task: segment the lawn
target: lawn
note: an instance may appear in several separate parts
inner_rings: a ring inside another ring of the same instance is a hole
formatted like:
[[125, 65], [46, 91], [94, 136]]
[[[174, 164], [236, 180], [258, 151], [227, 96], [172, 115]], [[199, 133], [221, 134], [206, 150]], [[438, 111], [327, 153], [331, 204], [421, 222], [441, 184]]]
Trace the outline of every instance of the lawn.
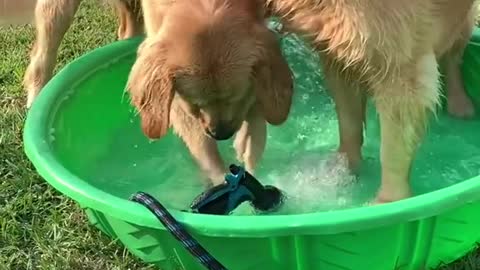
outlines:
[[[156, 269], [142, 263], [132, 255], [120, 244], [112, 241], [88, 224], [87, 220], [81, 209], [72, 201], [66, 198], [45, 183], [37, 174], [23, 152], [22, 139], [22, 129], [25, 116], [25, 95], [22, 89], [21, 82], [27, 64], [28, 56], [34, 32], [31, 26], [11, 28], [0, 28], [0, 123], [0, 270], [21, 270], [26, 269], [65, 270], [72, 269], [125, 270]], [[83, 2], [75, 20], [75, 23], [67, 34], [59, 53], [57, 70], [73, 59], [94, 48], [114, 41], [116, 33], [116, 21], [110, 9], [100, 7], [94, 0], [88, 0]], [[474, 252], [453, 265], [447, 266], [441, 270], [480, 270], [480, 254]]]

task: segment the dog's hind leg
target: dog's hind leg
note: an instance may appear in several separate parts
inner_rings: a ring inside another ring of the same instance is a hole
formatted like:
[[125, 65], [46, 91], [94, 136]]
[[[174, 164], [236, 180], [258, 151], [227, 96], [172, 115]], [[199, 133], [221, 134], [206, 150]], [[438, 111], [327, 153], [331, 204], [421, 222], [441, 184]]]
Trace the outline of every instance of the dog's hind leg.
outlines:
[[44, 86], [51, 78], [55, 65], [59, 46], [66, 32], [69, 28], [73, 20], [81, 0], [38, 0], [35, 10], [36, 37], [31, 54], [30, 61], [25, 74], [23, 83], [27, 93], [27, 107], [30, 107], [36, 97]]
[[334, 100], [338, 119], [339, 132], [340, 142], [338, 152], [346, 155], [348, 160], [348, 164], [351, 171], [355, 172], [359, 168], [362, 157], [361, 150], [363, 143], [363, 131], [365, 119], [366, 101], [365, 93], [356, 85], [347, 81], [347, 78], [341, 76], [340, 72], [334, 68], [327, 68], [325, 70], [325, 80], [327, 88]]
[[447, 105], [448, 112], [453, 116], [460, 118], [469, 118], [474, 116], [474, 107], [472, 102], [465, 91], [461, 69], [463, 53], [470, 39], [473, 29], [473, 18], [467, 19], [458, 39], [457, 39], [452, 47], [442, 58], [442, 63], [445, 74], [446, 83]]
[[411, 191], [409, 182], [411, 167], [418, 147], [424, 136], [428, 123], [429, 117], [439, 103], [440, 90], [438, 65], [434, 53], [430, 52], [419, 57], [412, 63], [403, 66], [393, 75], [376, 85], [373, 90], [376, 106], [380, 117], [381, 135], [381, 151], [380, 155], [382, 180], [380, 189], [377, 195], [377, 202], [381, 203], [399, 200], [411, 196]]
[[119, 25], [117, 33], [119, 40], [130, 38], [139, 35], [143, 33], [143, 19], [140, 0], [117, 0], [115, 2], [117, 14], [119, 21]]
[[258, 162], [261, 158], [265, 149], [267, 132], [266, 121], [256, 107], [254, 109], [250, 111], [246, 119], [237, 133], [235, 139], [234, 144], [238, 160], [245, 163], [245, 168], [249, 173], [254, 174], [255, 169]]

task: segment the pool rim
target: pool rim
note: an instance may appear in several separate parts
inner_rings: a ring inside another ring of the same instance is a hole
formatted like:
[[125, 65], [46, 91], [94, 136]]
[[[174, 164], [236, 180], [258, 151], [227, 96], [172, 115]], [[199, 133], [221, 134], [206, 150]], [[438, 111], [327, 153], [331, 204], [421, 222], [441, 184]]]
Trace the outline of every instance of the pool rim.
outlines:
[[[298, 233], [305, 234], [332, 234], [369, 229], [436, 216], [456, 207], [480, 200], [480, 176], [476, 176], [452, 186], [396, 202], [366, 207], [352, 208], [333, 211], [288, 215], [248, 216], [219, 216], [195, 214], [169, 209], [175, 218], [193, 232], [210, 236], [247, 237], [284, 236]], [[101, 190], [83, 180], [63, 166], [55, 156], [48, 143], [50, 122], [58, 107], [58, 102], [72, 84], [80, 78], [84, 78], [105, 64], [133, 54], [142, 37], [137, 37], [112, 43], [89, 52], [69, 63], [49, 81], [28, 111], [23, 134], [25, 152], [42, 178], [59, 191], [77, 202], [84, 208], [91, 208], [111, 216], [137, 225], [164, 230], [163, 225], [144, 207], [136, 203]], [[480, 28], [475, 28], [471, 43], [480, 48]]]

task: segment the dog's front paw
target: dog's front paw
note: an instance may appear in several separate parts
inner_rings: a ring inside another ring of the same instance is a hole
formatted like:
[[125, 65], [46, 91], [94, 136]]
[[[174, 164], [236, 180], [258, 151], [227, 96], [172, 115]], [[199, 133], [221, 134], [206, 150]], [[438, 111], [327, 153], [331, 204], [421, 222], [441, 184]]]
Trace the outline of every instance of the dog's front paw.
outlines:
[[29, 109], [32, 105], [34, 101], [38, 95], [38, 91], [35, 91], [31, 90], [33, 91], [28, 91], [27, 94], [26, 108]]
[[337, 162], [347, 167], [352, 174], [358, 174], [359, 172], [362, 160], [362, 156], [360, 151], [356, 150], [352, 150], [348, 149], [341, 145], [337, 151], [338, 155], [337, 158], [338, 158]]
[[211, 186], [216, 186], [224, 183], [225, 181], [225, 176], [227, 172], [225, 169], [224, 171], [220, 171], [210, 172], [206, 174], [209, 176], [207, 176], [209, 183], [210, 181]]
[[408, 189], [393, 189], [391, 190], [381, 189], [378, 193], [376, 197], [370, 204], [373, 205], [388, 203], [397, 201], [411, 197], [411, 191]]

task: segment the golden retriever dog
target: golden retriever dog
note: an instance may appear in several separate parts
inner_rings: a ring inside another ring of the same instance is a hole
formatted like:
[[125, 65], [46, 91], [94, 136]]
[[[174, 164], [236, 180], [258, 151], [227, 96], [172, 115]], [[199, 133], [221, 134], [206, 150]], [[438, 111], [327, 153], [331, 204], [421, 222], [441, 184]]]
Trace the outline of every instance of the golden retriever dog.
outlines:
[[427, 0], [421, 1], [371, 0], [267, 0], [267, 4], [272, 13], [282, 18], [286, 29], [306, 36], [320, 53], [323, 63], [326, 83], [336, 104], [340, 136], [339, 151], [347, 155], [350, 167], [355, 170], [361, 161], [361, 151], [365, 118], [366, 97], [372, 98], [378, 112], [381, 126], [381, 186], [376, 197], [376, 202], [381, 203], [396, 201], [411, 196], [410, 173], [416, 151], [424, 136], [430, 115], [434, 115], [441, 96], [439, 84], [440, 78], [439, 66], [441, 62], [448, 76], [447, 84], [450, 101], [450, 110], [459, 115], [470, 114], [471, 105], [464, 91], [459, 66], [462, 54], [473, 28], [474, 0]]
[[142, 0], [146, 33], [146, 38], [139, 48], [137, 54], [137, 59], [132, 68], [127, 86], [131, 101], [139, 113], [142, 129], [146, 136], [153, 139], [162, 138], [172, 126], [175, 133], [183, 140], [200, 169], [209, 180], [206, 185], [217, 185], [223, 183], [227, 169], [217, 147], [217, 141], [230, 139], [235, 133], [234, 144], [238, 159], [244, 163], [247, 170], [252, 173], [264, 150], [266, 142], [266, 124], [279, 125], [288, 119], [293, 93], [293, 76], [283, 56], [274, 34], [266, 26], [264, 20], [264, 4], [253, 0], [210, 0], [166, 1], [161, 4], [156, 0]]
[[[36, 37], [31, 54], [30, 62], [24, 77], [24, 86], [27, 92], [27, 107], [30, 107], [36, 97], [44, 86], [51, 78], [55, 66], [58, 49], [65, 34], [72, 22], [81, 0], [37, 0], [34, 13], [35, 19]], [[109, 0], [116, 7], [117, 15], [119, 19], [119, 25], [117, 34], [119, 39], [125, 39], [143, 33], [143, 25], [139, 0]]]

